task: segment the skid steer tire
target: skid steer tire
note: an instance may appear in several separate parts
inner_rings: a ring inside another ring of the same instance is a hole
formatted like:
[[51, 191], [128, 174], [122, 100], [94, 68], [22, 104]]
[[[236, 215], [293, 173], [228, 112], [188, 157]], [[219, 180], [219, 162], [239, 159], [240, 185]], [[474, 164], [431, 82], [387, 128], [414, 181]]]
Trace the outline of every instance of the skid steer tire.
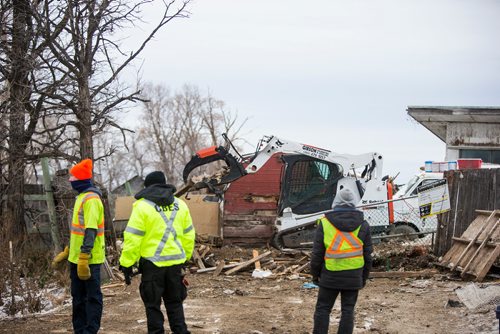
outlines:
[[396, 235], [401, 234], [407, 236], [402, 236], [395, 239], [397, 239], [401, 240], [402, 239], [411, 240], [415, 240], [417, 237], [417, 235], [407, 235], [418, 232], [412, 227], [408, 225], [398, 225], [394, 227], [390, 233], [390, 235]]
[[286, 247], [284, 247], [283, 239], [282, 239], [281, 235], [280, 235], [276, 233], [273, 237], [271, 241], [271, 245], [275, 248], [279, 250], [280, 250]]

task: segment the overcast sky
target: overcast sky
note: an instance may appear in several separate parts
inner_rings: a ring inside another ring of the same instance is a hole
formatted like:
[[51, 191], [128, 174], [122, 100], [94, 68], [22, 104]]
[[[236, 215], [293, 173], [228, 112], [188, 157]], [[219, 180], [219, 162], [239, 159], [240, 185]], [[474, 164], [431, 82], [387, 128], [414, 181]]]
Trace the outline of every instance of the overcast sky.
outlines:
[[[196, 0], [189, 5], [190, 17], [167, 25], [143, 54], [143, 80], [164, 84], [175, 90], [187, 83], [195, 85], [222, 100], [242, 118], [248, 117], [245, 138], [253, 144], [245, 152], [251, 151], [261, 136], [272, 135], [325, 148], [340, 153], [359, 154], [372, 151], [381, 152], [384, 156], [385, 174], [401, 173], [397, 181], [402, 183], [428, 160], [443, 161], [446, 146], [435, 136], [408, 116], [406, 108], [412, 105], [467, 106], [500, 106], [500, 1], [478, 0], [348, 0], [275, 1], [271, 0]], [[153, 10], [145, 15], [152, 20], [157, 11]]]

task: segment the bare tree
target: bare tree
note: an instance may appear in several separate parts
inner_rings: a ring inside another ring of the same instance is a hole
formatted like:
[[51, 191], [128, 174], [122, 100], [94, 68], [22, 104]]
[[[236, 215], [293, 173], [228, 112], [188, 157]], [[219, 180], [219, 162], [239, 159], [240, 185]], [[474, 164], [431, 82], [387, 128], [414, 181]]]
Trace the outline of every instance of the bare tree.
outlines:
[[197, 150], [208, 146], [217, 145], [222, 138], [221, 134], [225, 132], [229, 134], [230, 138], [237, 139], [238, 134], [246, 122], [246, 118], [241, 121], [234, 115], [225, 110], [224, 102], [216, 99], [209, 94], [203, 96], [197, 87], [186, 85], [176, 94], [172, 94], [165, 86], [148, 84], [143, 90], [145, 100], [141, 120], [141, 126], [137, 129], [135, 142], [142, 146], [147, 154], [137, 158], [154, 168], [164, 171], [169, 181], [174, 184], [180, 184], [183, 168]]
[[126, 130], [115, 121], [113, 114], [127, 107], [127, 103], [139, 101], [139, 90], [131, 90], [119, 84], [119, 76], [141, 53], [157, 32], [174, 18], [187, 17], [186, 7], [190, 0], [164, 2], [163, 13], [156, 24], [133, 51], [124, 51], [115, 32], [119, 31], [123, 34], [126, 29], [135, 27], [141, 21], [140, 14], [144, 7], [152, 3], [152, 0], [130, 0], [124, 1], [96, 0], [87, 0], [81, 1], [63, 0], [59, 6], [66, 8], [69, 14], [68, 24], [64, 28], [63, 34], [55, 39], [48, 39], [48, 35], [54, 28], [54, 21], [47, 19], [44, 29], [48, 44], [59, 65], [54, 71], [54, 77], [65, 77], [70, 79], [65, 86], [49, 96], [52, 100], [70, 110], [73, 117], [69, 119], [61, 118], [57, 128], [53, 129], [63, 131], [68, 127], [76, 127], [79, 137], [73, 140], [79, 144], [79, 156], [94, 158], [93, 145], [93, 135], [100, 133], [109, 127], [113, 127], [121, 131], [124, 139]]
[[101, 155], [100, 159], [96, 160], [95, 167], [96, 180], [110, 191], [114, 188], [118, 186], [137, 174], [134, 168], [134, 161], [130, 157], [131, 155], [127, 152], [118, 130], [106, 132], [94, 137], [94, 143], [95, 153]]
[[[0, 102], [0, 112], [5, 123], [1, 141], [7, 145], [2, 145], [0, 157], [6, 160], [1, 162], [2, 166], [7, 165], [6, 187], [5, 192], [7, 196], [5, 207], [2, 212], [4, 236], [8, 237], [24, 235], [25, 230], [24, 219], [24, 180], [28, 146], [34, 135], [38, 120], [43, 115], [46, 92], [52, 89], [56, 83], [45, 81], [42, 67], [39, 60], [41, 55], [47, 50], [47, 45], [42, 37], [36, 17], [43, 7], [52, 5], [54, 1], [49, 0], [33, 2], [26, 0], [18, 0], [14, 1], [0, 0], [0, 73], [3, 101]], [[54, 30], [48, 33], [47, 37], [56, 38], [65, 22], [65, 16], [54, 16]], [[49, 62], [51, 57], [46, 57]]]
[[[163, 13], [133, 51], [121, 49], [119, 32], [123, 35], [126, 29], [133, 29], [142, 22], [140, 18], [142, 8], [151, 4], [152, 0], [84, 0], [80, 1], [66, 0], [0, 0], [0, 94], [3, 98], [0, 102], [1, 126], [5, 128], [0, 137], [0, 162], [7, 200], [3, 212], [4, 231], [9, 235], [23, 235], [24, 230], [23, 217], [23, 200], [26, 163], [47, 156], [75, 161], [83, 157], [94, 158], [93, 136], [111, 128], [117, 129], [125, 140], [127, 130], [115, 121], [114, 116], [128, 107], [129, 103], [140, 101], [139, 90], [131, 89], [120, 84], [119, 76], [141, 53], [157, 32], [174, 18], [187, 17], [186, 7], [190, 0], [164, 2]], [[116, 151], [111, 147], [102, 154], [109, 155]]]

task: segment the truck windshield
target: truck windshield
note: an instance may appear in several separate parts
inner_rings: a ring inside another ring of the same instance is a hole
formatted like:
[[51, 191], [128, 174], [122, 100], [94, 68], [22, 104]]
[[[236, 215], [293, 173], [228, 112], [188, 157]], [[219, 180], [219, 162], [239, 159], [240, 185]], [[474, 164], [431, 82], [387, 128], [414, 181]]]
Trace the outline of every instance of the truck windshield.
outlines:
[[410, 192], [409, 192], [413, 187], [419, 180], [419, 176], [414, 176], [404, 185], [401, 188], [398, 192], [398, 193], [400, 196], [397, 197], [403, 197], [400, 195], [410, 196]]

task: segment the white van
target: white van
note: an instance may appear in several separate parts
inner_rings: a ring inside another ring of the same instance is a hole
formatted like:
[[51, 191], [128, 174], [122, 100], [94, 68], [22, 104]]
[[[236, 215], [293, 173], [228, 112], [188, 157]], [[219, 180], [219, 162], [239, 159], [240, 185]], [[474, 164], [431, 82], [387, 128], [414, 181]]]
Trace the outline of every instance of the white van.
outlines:
[[410, 179], [405, 185], [401, 187], [393, 197], [394, 219], [394, 223], [390, 233], [393, 234], [399, 234], [425, 232], [435, 231], [437, 228], [437, 216], [433, 216], [421, 219], [419, 212], [419, 208], [417, 194], [417, 187], [431, 183], [432, 183], [443, 178], [443, 173], [429, 172], [421, 172]]

